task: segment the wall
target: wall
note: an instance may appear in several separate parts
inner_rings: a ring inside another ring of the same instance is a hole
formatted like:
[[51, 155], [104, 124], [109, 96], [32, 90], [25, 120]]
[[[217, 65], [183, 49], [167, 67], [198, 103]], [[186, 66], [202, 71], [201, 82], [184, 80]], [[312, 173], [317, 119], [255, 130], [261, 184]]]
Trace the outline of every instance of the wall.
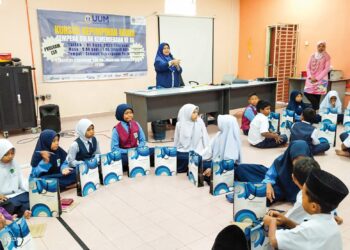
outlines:
[[[79, 116], [89, 114], [101, 113], [114, 111], [116, 105], [125, 101], [124, 91], [141, 89], [155, 84], [155, 73], [153, 67], [153, 61], [158, 45], [157, 17], [151, 13], [163, 14], [164, 0], [130, 0], [126, 1], [108, 0], [93, 1], [77, 0], [28, 0], [30, 22], [32, 33], [33, 46], [38, 90], [38, 94], [52, 94], [50, 102], [60, 105], [61, 117]], [[146, 41], [148, 64], [148, 74], [144, 77], [122, 80], [113, 80], [54, 83], [46, 84], [42, 82], [42, 69], [38, 26], [36, 9], [45, 9], [83, 12], [104, 13], [124, 15], [147, 16], [147, 37]], [[220, 82], [224, 74], [237, 72], [238, 64], [239, 6], [239, 0], [197, 0], [197, 16], [215, 16], [214, 59], [214, 82]], [[0, 28], [3, 34], [0, 40], [0, 47], [2, 52], [11, 52], [15, 57], [20, 57], [25, 65], [31, 65], [31, 59], [25, 0], [2, 0], [0, 7]]]
[[[327, 50], [332, 59], [331, 64], [333, 68], [343, 70], [346, 76], [350, 76], [350, 56], [350, 47], [348, 44], [350, 32], [350, 0], [335, 0], [333, 1], [325, 0], [240, 0], [240, 25], [239, 48], [239, 66], [238, 68], [239, 76], [243, 78], [253, 78], [264, 75], [266, 40], [266, 26], [281, 23], [299, 24], [300, 35], [299, 40], [297, 72], [304, 70], [308, 59], [315, 50], [317, 41], [322, 40], [327, 40]], [[252, 42], [252, 56], [250, 60], [248, 57], [248, 42], [250, 38]], [[304, 46], [304, 41], [309, 41], [310, 46]]]

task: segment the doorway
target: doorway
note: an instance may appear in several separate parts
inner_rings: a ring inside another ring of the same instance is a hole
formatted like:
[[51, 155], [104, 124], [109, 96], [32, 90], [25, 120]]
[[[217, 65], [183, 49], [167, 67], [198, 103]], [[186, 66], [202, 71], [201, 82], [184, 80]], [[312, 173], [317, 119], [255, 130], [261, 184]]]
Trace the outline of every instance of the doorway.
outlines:
[[277, 86], [277, 92], [276, 101], [283, 102], [288, 102], [289, 96], [289, 78], [295, 76], [296, 70], [297, 59], [298, 37], [298, 25], [294, 24], [278, 24], [278, 25], [267, 26], [266, 66], [265, 69], [265, 76], [270, 77], [276, 77], [279, 82]]

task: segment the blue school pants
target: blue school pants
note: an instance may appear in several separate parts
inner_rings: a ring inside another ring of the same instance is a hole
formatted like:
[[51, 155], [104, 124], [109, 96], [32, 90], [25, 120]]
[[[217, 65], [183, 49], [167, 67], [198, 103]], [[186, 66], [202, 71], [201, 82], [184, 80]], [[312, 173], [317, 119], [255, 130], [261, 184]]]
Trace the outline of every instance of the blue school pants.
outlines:
[[73, 184], [77, 182], [76, 172], [74, 168], [69, 175], [64, 175], [60, 173], [47, 175], [41, 175], [40, 178], [45, 179], [49, 179], [49, 178], [53, 179], [57, 179], [59, 183], [60, 191], [64, 191], [67, 187], [68, 186]]
[[[262, 165], [256, 164], [240, 164], [236, 166], [235, 167], [234, 177], [235, 181], [260, 183], [265, 179], [265, 175], [268, 170], [268, 168]], [[273, 202], [281, 201], [285, 201], [285, 196], [283, 191], [276, 181], [276, 184], [272, 185], [272, 186], [274, 190], [275, 198]], [[268, 206], [272, 204], [269, 200], [267, 200], [267, 204]]]
[[320, 144], [316, 145], [311, 145], [310, 149], [311, 149], [313, 155], [315, 155], [323, 153], [328, 150], [330, 149], [330, 147], [329, 143], [325, 142], [321, 142]]
[[288, 139], [286, 135], [282, 134], [281, 136], [282, 140], [280, 143], [277, 143], [275, 139], [271, 138], [266, 138], [261, 142], [252, 146], [259, 148], [273, 148], [278, 147], [287, 143]]
[[0, 205], [7, 211], [12, 215], [16, 214], [19, 216], [17, 217], [22, 217], [25, 211], [30, 209], [29, 204], [29, 194], [28, 192], [24, 192], [24, 193], [18, 195], [14, 197], [10, 198], [5, 202], [2, 204]]
[[[177, 173], [187, 173], [188, 171], [189, 157], [189, 153], [187, 152], [183, 152], [177, 151]], [[203, 171], [211, 167], [211, 161], [203, 161]]]

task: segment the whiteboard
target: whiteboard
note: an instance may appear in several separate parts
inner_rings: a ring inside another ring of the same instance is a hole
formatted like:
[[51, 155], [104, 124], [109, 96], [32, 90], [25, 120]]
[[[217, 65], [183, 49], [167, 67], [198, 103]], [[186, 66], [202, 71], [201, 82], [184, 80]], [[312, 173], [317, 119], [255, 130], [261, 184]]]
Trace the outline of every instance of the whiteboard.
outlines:
[[169, 44], [171, 53], [175, 58], [181, 60], [181, 66], [183, 70], [182, 77], [185, 84], [186, 84], [190, 81], [195, 81], [201, 84], [206, 83], [212, 83], [213, 81], [213, 18], [203, 17], [164, 16], [158, 16], [159, 32], [159, 43], [165, 42]]

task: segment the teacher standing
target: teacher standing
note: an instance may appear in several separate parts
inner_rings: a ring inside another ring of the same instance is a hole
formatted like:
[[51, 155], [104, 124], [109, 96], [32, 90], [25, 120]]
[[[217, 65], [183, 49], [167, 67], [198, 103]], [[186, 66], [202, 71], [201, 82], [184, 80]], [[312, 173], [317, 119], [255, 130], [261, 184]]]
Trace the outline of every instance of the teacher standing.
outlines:
[[156, 78], [156, 84], [157, 88], [167, 88], [180, 87], [180, 82], [182, 70], [180, 66], [180, 60], [174, 58], [170, 52], [170, 48], [169, 44], [165, 43], [160, 43], [155, 59], [154, 65], [156, 73], [157, 73]]
[[321, 96], [327, 94], [328, 78], [328, 73], [330, 69], [330, 57], [326, 51], [326, 41], [319, 41], [317, 44], [317, 50], [310, 58], [307, 65], [307, 78], [305, 83], [304, 94], [308, 99], [311, 103], [314, 110], [318, 110], [319, 108], [320, 100]]

